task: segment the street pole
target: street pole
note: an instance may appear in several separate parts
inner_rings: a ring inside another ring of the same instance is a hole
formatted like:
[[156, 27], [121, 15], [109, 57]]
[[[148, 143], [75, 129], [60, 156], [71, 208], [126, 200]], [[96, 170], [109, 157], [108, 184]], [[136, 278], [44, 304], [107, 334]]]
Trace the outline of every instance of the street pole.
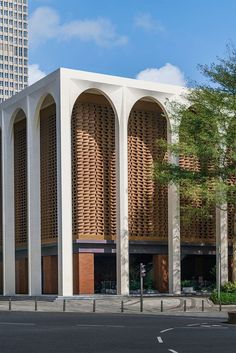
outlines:
[[217, 291], [218, 299], [220, 306], [221, 309], [221, 275], [222, 277], [221, 270], [221, 250], [220, 245], [217, 250], [218, 252], [218, 265], [217, 263], [218, 269], [218, 276], [217, 283], [218, 281], [217, 286]]
[[144, 264], [140, 263], [140, 312], [143, 312], [143, 275], [142, 270], [143, 272], [143, 265]]
[[146, 269], [144, 264], [142, 263], [140, 263], [140, 312], [143, 312], [143, 278], [145, 277], [146, 273]]

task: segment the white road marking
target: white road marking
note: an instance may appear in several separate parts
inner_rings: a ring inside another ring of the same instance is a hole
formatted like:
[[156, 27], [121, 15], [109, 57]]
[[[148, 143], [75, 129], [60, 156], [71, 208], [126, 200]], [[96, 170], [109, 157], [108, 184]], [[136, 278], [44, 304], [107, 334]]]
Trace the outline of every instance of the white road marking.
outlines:
[[162, 338], [159, 336], [158, 335], [157, 339], [160, 344], [164, 343], [163, 342]]
[[211, 325], [201, 325], [202, 327], [207, 328], [211, 328]]
[[168, 349], [168, 351], [174, 353], [179, 353], [177, 351], [170, 349]]
[[35, 323], [21, 323], [7, 322], [0, 322], [0, 325], [15, 325], [30, 326], [35, 326]]
[[167, 328], [169, 329], [165, 329], [161, 331], [159, 332], [162, 333], [173, 330], [173, 328]]
[[123, 328], [126, 326], [118, 325], [88, 325], [82, 324], [78, 324], [75, 326], [82, 327], [104, 327], [108, 328], [106, 327], [117, 328]]
[[200, 324], [189, 324], [186, 326], [191, 327], [198, 326]]

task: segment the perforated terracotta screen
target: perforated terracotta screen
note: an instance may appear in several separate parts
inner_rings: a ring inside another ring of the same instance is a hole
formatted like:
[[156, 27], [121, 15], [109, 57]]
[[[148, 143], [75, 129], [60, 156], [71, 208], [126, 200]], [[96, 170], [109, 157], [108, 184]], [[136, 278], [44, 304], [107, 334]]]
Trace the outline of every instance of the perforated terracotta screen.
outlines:
[[14, 124], [14, 178], [15, 200], [15, 241], [17, 247], [23, 246], [27, 246], [27, 156], [26, 123], [26, 118]]
[[73, 235], [74, 239], [114, 239], [116, 234], [116, 170], [115, 147], [115, 116], [112, 108], [106, 99], [102, 96], [91, 94], [83, 94], [77, 101], [74, 107], [72, 115], [72, 177], [73, 209]]
[[129, 236], [131, 240], [166, 240], [168, 236], [168, 203], [167, 188], [159, 186], [153, 180], [153, 162], [159, 158], [164, 158], [159, 149], [156, 142], [160, 138], [167, 139], [167, 125], [165, 117], [161, 115], [161, 112], [156, 104], [147, 102], [140, 102], [135, 105], [130, 114], [128, 126], [128, 167], [129, 223]]
[[41, 174], [41, 237], [42, 243], [56, 242], [58, 234], [57, 229], [57, 177], [56, 132], [56, 106], [54, 104], [46, 108], [41, 110], [40, 115], [40, 152]]
[[[210, 217], [204, 217], [199, 214], [194, 215], [194, 217], [190, 221], [184, 214], [184, 207], [191, 205], [193, 207], [202, 208], [202, 201], [199, 199], [197, 203], [192, 203], [185, 199], [181, 195], [181, 188], [180, 191], [180, 205], [182, 208], [180, 212], [181, 213], [180, 218], [181, 240], [186, 243], [215, 243], [215, 233], [216, 235], [215, 224], [216, 221], [215, 216], [215, 211], [214, 206], [210, 213]], [[188, 157], [180, 156], [179, 161], [179, 165], [183, 168], [194, 171], [198, 171], [200, 167], [199, 163], [196, 159]]]

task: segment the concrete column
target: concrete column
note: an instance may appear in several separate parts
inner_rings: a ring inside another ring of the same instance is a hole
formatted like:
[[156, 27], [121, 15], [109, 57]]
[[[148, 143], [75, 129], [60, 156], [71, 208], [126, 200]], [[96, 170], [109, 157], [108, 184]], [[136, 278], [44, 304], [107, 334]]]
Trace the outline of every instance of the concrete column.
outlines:
[[217, 207], [216, 210], [216, 276], [217, 288], [218, 288], [223, 284], [228, 281], [228, 228], [227, 209], [227, 205], [223, 205], [221, 208]]
[[28, 257], [29, 291], [29, 295], [41, 295], [42, 291], [41, 284], [42, 281], [41, 276], [41, 238], [40, 215], [40, 122], [39, 118], [35, 121], [34, 110], [33, 111], [34, 105], [30, 105], [29, 99], [28, 97], [27, 106], [27, 174], [28, 178], [27, 182], [28, 192]]
[[10, 117], [6, 113], [2, 113], [2, 160], [2, 198], [3, 220], [3, 291], [4, 295], [15, 295], [15, 241], [14, 237], [15, 233], [14, 222], [14, 140], [13, 135], [12, 126], [9, 127], [8, 122]]
[[127, 125], [125, 101], [125, 89], [123, 95], [123, 115], [119, 122], [116, 120], [116, 146], [117, 168], [117, 225], [116, 250], [117, 272], [117, 294], [122, 295], [129, 295], [129, 246], [128, 223], [128, 146]]
[[181, 253], [180, 230], [180, 214], [179, 195], [178, 188], [173, 184], [168, 185], [168, 257], [169, 279], [169, 293], [174, 294], [181, 294]]
[[73, 296], [73, 281], [72, 232], [72, 200], [71, 149], [71, 119], [69, 105], [69, 97], [68, 90], [64, 81], [61, 87], [60, 98], [56, 103], [57, 135], [57, 186], [58, 208], [58, 291], [60, 296]]

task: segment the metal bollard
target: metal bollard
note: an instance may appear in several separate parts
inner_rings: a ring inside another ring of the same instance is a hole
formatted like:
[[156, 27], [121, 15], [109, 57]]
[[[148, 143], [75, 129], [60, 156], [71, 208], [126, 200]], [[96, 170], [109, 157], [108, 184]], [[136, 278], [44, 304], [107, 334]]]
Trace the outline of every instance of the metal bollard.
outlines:
[[9, 299], [9, 311], [13, 310], [12, 309], [12, 302], [10, 297]]
[[39, 310], [38, 309], [37, 301], [37, 297], [35, 297], [35, 311]]
[[163, 300], [161, 300], [161, 312], [165, 311], [164, 310]]
[[63, 303], [63, 312], [67, 311], [66, 310], [66, 300], [64, 298]]
[[202, 312], [204, 312], [204, 300], [202, 300]]
[[221, 313], [222, 310], [222, 306], [221, 301], [220, 299], [219, 306], [219, 310]]
[[186, 312], [186, 300], [184, 300], [184, 312]]
[[95, 314], [96, 310], [96, 300], [93, 300], [93, 311]]
[[124, 303], [122, 299], [121, 304], [121, 311], [123, 314], [124, 310]]

